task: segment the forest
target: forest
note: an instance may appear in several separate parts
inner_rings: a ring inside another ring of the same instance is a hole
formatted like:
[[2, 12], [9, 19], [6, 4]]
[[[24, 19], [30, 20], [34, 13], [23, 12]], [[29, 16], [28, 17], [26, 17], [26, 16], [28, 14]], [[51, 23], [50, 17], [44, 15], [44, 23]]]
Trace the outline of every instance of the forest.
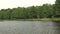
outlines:
[[24, 7], [19, 7], [11, 9], [10, 8], [6, 9], [1, 9], [0, 12], [0, 19], [36, 19], [40, 18], [38, 19], [43, 18], [60, 18], [60, 0], [56, 0], [55, 4], [51, 5], [52, 4], [44, 4], [41, 6], [31, 6], [26, 8]]

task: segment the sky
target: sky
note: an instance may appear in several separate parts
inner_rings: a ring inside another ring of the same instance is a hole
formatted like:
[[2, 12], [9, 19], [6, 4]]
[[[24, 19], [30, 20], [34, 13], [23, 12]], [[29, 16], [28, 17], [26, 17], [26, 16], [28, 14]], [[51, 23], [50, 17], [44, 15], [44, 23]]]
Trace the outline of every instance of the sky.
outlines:
[[47, 3], [50, 4], [54, 4], [56, 0], [0, 0], [0, 9], [4, 9], [11, 8], [20, 7], [24, 7], [35, 6], [39, 6]]

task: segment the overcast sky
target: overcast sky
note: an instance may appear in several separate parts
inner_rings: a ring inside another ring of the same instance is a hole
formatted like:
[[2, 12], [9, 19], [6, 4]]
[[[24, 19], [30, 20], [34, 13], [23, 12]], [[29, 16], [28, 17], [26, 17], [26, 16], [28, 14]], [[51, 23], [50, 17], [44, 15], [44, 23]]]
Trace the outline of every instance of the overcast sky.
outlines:
[[23, 7], [34, 6], [32, 5], [36, 6], [37, 4], [37, 6], [48, 3], [49, 4], [54, 4], [55, 2], [55, 0], [0, 0], [0, 9], [13, 8], [20, 6], [18, 7]]

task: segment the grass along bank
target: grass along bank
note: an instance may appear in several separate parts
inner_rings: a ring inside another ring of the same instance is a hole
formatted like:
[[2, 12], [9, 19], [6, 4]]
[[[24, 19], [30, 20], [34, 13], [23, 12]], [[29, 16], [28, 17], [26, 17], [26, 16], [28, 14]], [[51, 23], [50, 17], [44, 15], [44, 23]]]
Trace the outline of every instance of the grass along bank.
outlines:
[[15, 19], [18, 20], [22, 20], [33, 21], [60, 21], [60, 18], [34, 18], [32, 19]]
[[32, 19], [0, 19], [1, 20], [14, 20], [25, 21], [60, 21], [60, 18], [34, 18]]

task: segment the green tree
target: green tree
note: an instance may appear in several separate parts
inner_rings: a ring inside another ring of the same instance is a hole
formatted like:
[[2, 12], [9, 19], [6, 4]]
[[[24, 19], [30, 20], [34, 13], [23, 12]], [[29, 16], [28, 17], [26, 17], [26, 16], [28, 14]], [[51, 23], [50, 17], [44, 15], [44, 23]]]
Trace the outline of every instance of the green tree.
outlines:
[[54, 17], [60, 17], [60, 0], [56, 0], [55, 5], [56, 9], [55, 13], [56, 11], [56, 16]]

